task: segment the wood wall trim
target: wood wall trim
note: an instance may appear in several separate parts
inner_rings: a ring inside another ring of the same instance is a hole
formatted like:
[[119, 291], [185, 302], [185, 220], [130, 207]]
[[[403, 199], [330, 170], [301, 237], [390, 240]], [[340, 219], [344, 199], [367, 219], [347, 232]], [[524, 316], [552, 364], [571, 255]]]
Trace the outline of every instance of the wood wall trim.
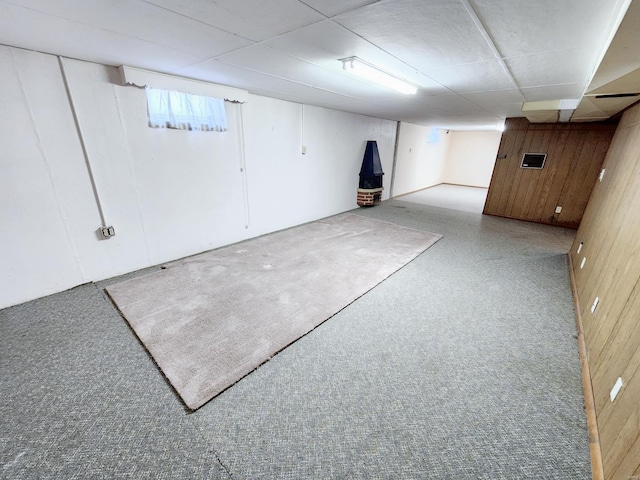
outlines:
[[585, 411], [589, 436], [589, 443], [592, 473], [592, 480], [604, 480], [604, 472], [595, 405], [594, 395], [592, 385], [583, 326], [582, 322], [580, 305], [577, 287], [575, 279], [573, 261], [571, 255], [567, 254], [571, 285], [575, 308], [576, 322], [578, 335], [577, 340], [580, 358], [582, 374], [582, 380], [585, 402]]
[[[640, 477], [640, 359], [640, 224], [640, 118], [640, 104], [624, 112], [610, 146], [603, 166], [606, 170], [602, 180], [596, 183], [570, 252], [580, 318], [591, 382], [603, 471], [605, 480], [629, 480]], [[612, 399], [611, 390], [620, 378], [623, 382], [622, 388]]]

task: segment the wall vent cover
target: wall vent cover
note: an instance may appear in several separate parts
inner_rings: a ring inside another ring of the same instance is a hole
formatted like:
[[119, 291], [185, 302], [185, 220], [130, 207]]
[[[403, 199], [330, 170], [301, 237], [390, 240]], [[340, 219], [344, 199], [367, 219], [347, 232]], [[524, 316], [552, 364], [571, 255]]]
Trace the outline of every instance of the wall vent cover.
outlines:
[[541, 153], [524, 153], [522, 159], [521, 168], [538, 169], [543, 169], [547, 154]]

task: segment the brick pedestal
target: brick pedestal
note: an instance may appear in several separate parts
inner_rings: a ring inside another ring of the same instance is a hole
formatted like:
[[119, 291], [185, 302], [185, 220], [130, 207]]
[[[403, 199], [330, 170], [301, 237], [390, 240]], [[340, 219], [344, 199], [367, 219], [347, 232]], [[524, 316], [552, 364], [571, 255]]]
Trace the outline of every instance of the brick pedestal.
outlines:
[[383, 188], [369, 189], [357, 188], [357, 204], [360, 206], [373, 206], [381, 203], [382, 192]]

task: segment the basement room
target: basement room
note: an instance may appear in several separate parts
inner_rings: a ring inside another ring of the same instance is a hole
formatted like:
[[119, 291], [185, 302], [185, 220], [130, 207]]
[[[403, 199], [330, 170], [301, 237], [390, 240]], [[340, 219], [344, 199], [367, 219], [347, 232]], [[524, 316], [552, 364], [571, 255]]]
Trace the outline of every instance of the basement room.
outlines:
[[640, 480], [640, 0], [490, 0], [0, 0], [0, 256], [1, 476], [7, 479], [431, 479]]

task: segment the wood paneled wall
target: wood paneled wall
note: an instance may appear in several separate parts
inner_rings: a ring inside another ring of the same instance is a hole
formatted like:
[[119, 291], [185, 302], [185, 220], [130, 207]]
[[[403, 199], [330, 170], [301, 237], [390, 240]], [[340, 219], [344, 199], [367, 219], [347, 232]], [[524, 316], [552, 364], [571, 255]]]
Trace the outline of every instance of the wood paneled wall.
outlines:
[[[605, 479], [611, 480], [640, 478], [640, 104], [624, 113], [604, 163], [605, 173], [601, 183], [597, 181], [570, 253], [574, 270], [577, 303], [583, 327], [593, 390]], [[623, 380], [623, 388], [612, 403], [609, 393], [619, 377]], [[597, 296], [599, 303], [592, 313], [592, 307]]]
[[[578, 228], [594, 184], [598, 176], [616, 126], [610, 123], [585, 123], [579, 124], [557, 123], [548, 124], [532, 123], [523, 118], [511, 118], [506, 121], [484, 209], [485, 214], [500, 216], [573, 228]], [[520, 165], [524, 153], [547, 153], [544, 169], [522, 169]], [[554, 213], [558, 206], [562, 207], [561, 214]]]

